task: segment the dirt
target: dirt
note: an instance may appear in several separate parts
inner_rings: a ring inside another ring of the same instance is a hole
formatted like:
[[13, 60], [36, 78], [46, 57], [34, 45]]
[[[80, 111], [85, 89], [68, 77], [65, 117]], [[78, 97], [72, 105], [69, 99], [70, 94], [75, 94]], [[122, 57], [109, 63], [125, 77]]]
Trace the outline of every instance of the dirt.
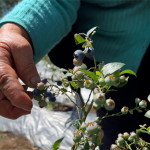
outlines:
[[24, 137], [20, 135], [17, 135], [9, 131], [0, 131], [0, 150], [42, 150], [39, 147], [35, 146], [32, 145], [30, 141], [29, 141]]

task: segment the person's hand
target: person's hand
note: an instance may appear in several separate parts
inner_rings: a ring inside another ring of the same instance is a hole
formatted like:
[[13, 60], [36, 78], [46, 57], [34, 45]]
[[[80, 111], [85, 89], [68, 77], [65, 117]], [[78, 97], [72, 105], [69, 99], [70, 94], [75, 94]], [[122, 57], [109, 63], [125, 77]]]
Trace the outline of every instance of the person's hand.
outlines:
[[[33, 51], [31, 45], [31, 41], [29, 36], [27, 32], [20, 26], [16, 24], [12, 23], [5, 23], [0, 30], [0, 115], [7, 118], [12, 119], [16, 119], [21, 116], [24, 115], [30, 114], [32, 106], [32, 100], [31, 100], [33, 97], [31, 92], [26, 92], [26, 87], [35, 87], [38, 82], [40, 82], [40, 78], [36, 69], [35, 64], [33, 58]], [[18, 80], [18, 78], [19, 78], [27, 85], [23, 87]]]

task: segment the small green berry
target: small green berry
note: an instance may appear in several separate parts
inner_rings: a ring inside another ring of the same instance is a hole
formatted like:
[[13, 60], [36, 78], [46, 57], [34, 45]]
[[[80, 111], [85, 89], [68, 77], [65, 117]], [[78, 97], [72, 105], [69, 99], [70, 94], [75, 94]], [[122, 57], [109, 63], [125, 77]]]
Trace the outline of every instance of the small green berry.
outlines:
[[95, 122], [91, 122], [87, 124], [87, 128], [86, 129], [89, 135], [91, 135], [96, 134], [98, 130], [97, 125]]
[[124, 138], [120, 137], [117, 138], [117, 143], [121, 144], [124, 143]]
[[44, 90], [44, 83], [42, 82], [38, 83], [37, 84], [37, 89], [41, 91]]
[[137, 134], [135, 132], [131, 132], [130, 135], [130, 137], [134, 139], [137, 138]]
[[93, 109], [97, 110], [101, 108], [101, 105], [97, 104], [94, 102], [93, 103]]
[[128, 138], [128, 141], [133, 142], [133, 139], [130, 135]]
[[128, 107], [124, 106], [121, 110], [122, 114], [127, 114], [128, 112]]
[[112, 86], [114, 84], [115, 78], [114, 76], [110, 75], [105, 78], [105, 82], [107, 85]]
[[129, 133], [125, 132], [124, 134], [123, 132], [123, 137], [124, 139], [128, 139], [129, 137]]
[[138, 98], [135, 98], [135, 103], [138, 104], [142, 101]]
[[76, 82], [78, 87], [80, 88], [84, 88], [84, 81], [78, 81]]
[[94, 92], [93, 90], [94, 94], [99, 93], [100, 93], [98, 88], [94, 88]]
[[115, 102], [110, 98], [106, 100], [104, 104], [105, 109], [108, 110], [113, 110], [115, 107]]
[[85, 122], [82, 122], [81, 126], [81, 130], [84, 132], [85, 131], [87, 126]]
[[110, 148], [110, 150], [119, 150], [119, 149], [118, 145], [114, 144], [112, 144]]
[[101, 121], [100, 117], [96, 117], [94, 121], [95, 122], [98, 124], [100, 124], [102, 120]]
[[82, 79], [84, 75], [83, 74], [81, 71], [77, 71], [75, 74], [77, 79]]
[[143, 100], [139, 103], [139, 107], [144, 108], [148, 107], [147, 106], [147, 102], [144, 100]]
[[120, 81], [121, 83], [125, 82], [126, 77], [123, 75], [124, 76], [120, 76]]
[[87, 70], [87, 66], [83, 63], [79, 68], [83, 70]]
[[102, 76], [98, 81], [100, 85], [101, 86], [105, 86], [106, 85], [105, 80], [104, 76], [103, 78]]
[[96, 104], [100, 105], [104, 103], [106, 99], [105, 98], [105, 94], [103, 93], [96, 93], [95, 95], [94, 93], [93, 100]]
[[95, 85], [94, 81], [86, 79], [84, 82], [84, 87], [87, 89], [92, 89], [96, 86]]
[[74, 57], [73, 62], [73, 64], [76, 66], [81, 66], [83, 62], [81, 59], [81, 61], [77, 61]]
[[81, 140], [82, 136], [82, 133], [80, 132], [76, 132], [78, 133], [74, 133], [73, 136], [73, 140], [76, 144], [77, 143]]

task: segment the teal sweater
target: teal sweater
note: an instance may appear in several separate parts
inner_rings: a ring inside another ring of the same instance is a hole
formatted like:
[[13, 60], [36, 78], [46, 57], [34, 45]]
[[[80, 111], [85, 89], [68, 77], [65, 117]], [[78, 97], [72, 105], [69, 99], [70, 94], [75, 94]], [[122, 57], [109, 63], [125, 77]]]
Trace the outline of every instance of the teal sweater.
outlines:
[[95, 26], [100, 26], [93, 38], [94, 43], [93, 43], [96, 53], [96, 60], [100, 62], [100, 61], [104, 61], [105, 63], [114, 62], [122, 62], [127, 65], [122, 69], [131, 69], [136, 72], [139, 66], [143, 56], [150, 42], [150, 0], [144, 0], [136, 1], [130, 0], [67, 0], [23, 0], [9, 13], [1, 19], [0, 23], [1, 27], [5, 22], [14, 22], [24, 27], [31, 37], [34, 48], [34, 59], [36, 63], [67, 35], [71, 29], [74, 22], [77, 21], [76, 29], [77, 33], [82, 32], [87, 32], [91, 28]]

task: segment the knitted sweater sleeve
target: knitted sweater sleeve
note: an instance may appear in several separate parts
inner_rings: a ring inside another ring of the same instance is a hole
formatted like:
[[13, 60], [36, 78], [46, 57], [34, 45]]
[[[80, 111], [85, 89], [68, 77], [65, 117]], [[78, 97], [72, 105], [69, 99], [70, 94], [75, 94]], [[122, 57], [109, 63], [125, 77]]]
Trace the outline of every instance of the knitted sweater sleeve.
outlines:
[[31, 37], [34, 49], [34, 58], [35, 64], [58, 43], [60, 42], [62, 38], [68, 34], [71, 29], [72, 25], [75, 21], [77, 17], [77, 11], [79, 8], [80, 4], [80, 0], [24, 0], [18, 4], [13, 10], [3, 17], [0, 21], [0, 26], [8, 22], [12, 22], [16, 23], [20, 25], [27, 31], [30, 36]]

